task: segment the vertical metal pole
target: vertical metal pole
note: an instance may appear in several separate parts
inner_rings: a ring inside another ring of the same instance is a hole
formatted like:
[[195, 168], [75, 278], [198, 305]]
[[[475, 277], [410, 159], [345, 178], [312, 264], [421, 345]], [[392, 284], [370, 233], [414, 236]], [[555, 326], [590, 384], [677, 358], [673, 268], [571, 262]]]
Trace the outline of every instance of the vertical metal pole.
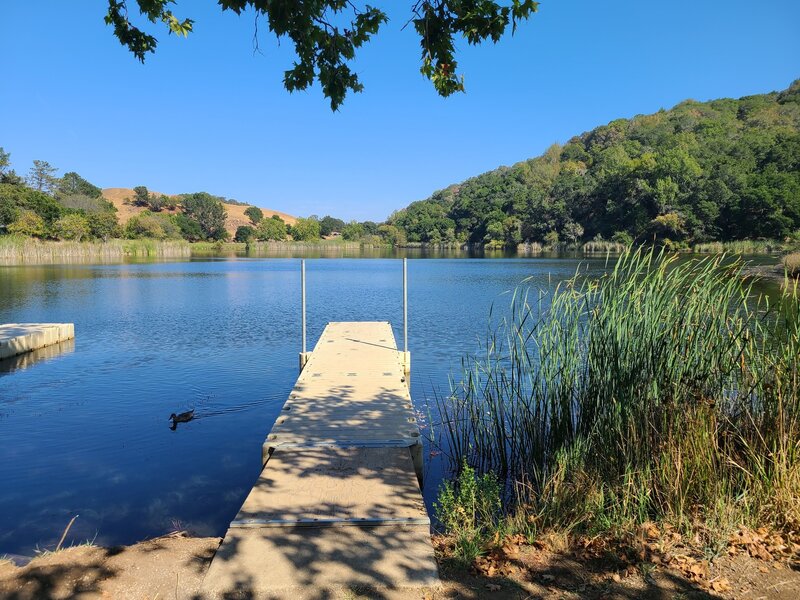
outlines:
[[301, 301], [302, 323], [302, 352], [306, 354], [306, 279], [305, 275], [306, 271], [305, 266], [305, 259], [301, 259]]
[[407, 289], [407, 258], [403, 257], [403, 318], [404, 340], [404, 352], [408, 354], [408, 322]]

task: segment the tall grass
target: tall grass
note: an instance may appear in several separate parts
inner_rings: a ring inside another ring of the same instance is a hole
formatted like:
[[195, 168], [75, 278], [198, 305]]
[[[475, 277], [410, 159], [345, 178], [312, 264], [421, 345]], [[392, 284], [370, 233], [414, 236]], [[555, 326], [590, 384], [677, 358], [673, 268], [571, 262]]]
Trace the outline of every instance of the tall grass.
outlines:
[[800, 252], [795, 252], [787, 255], [782, 258], [782, 263], [788, 276], [796, 278], [800, 277]]
[[581, 250], [586, 254], [620, 254], [628, 250], [629, 246], [617, 242], [606, 240], [594, 240], [584, 243]]
[[104, 242], [43, 241], [21, 236], [6, 235], [0, 237], [0, 262], [7, 264], [42, 264], [120, 260], [126, 257], [186, 257], [190, 255], [189, 244], [183, 241], [161, 241], [145, 239], [135, 240], [112, 240]]
[[769, 254], [782, 251], [787, 245], [777, 240], [735, 240], [727, 242], [712, 242], [696, 244], [692, 246], [692, 252], [700, 254], [720, 254], [724, 253], [733, 254]]
[[796, 288], [775, 307], [756, 298], [742, 277], [742, 264], [718, 257], [679, 262], [653, 250], [623, 253], [613, 271], [594, 281], [577, 275], [551, 293], [516, 290], [507, 316], [490, 328], [482, 355], [465, 359], [463, 378], [438, 406], [443, 422], [441, 433], [456, 465], [465, 459], [480, 471], [497, 473], [506, 483], [505, 510], [522, 510], [525, 522], [545, 526], [597, 530], [655, 519], [685, 526], [695, 523], [762, 523], [797, 527], [800, 523], [800, 309]]

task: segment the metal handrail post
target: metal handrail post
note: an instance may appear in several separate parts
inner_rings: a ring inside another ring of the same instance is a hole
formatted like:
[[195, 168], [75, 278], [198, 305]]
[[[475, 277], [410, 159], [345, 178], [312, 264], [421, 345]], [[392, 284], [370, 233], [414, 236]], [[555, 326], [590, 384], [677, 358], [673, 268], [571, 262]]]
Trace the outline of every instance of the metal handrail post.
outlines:
[[305, 259], [301, 259], [301, 302], [302, 324], [302, 353], [305, 354], [307, 345], [306, 342], [307, 337], [306, 320], [306, 278]]
[[407, 258], [403, 257], [403, 318], [404, 340], [404, 352], [408, 354], [408, 313], [407, 290]]

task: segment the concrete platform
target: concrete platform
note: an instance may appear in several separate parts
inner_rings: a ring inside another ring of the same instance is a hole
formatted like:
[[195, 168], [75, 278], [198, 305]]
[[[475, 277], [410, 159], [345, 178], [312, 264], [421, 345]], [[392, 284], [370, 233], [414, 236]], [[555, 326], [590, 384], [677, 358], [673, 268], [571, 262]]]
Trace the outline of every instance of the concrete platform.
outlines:
[[23, 323], [21, 324], [10, 324], [0, 325], [0, 359], [4, 359], [66, 341], [74, 338], [74, 324], [68, 323]]
[[336, 592], [347, 590], [377, 589], [382, 590], [374, 597], [383, 598], [391, 596], [387, 592], [416, 591], [407, 597], [422, 598], [421, 588], [434, 588], [440, 584], [428, 526], [378, 526], [374, 527], [282, 528], [231, 528], [203, 580], [203, 598], [261, 598], [280, 599], [349, 597]]
[[326, 525], [346, 526], [388, 522], [429, 526], [430, 522], [420, 493], [409, 448], [355, 448], [313, 447], [300, 450], [279, 448], [273, 454], [230, 527], [255, 526]]
[[438, 572], [430, 537], [430, 523], [420, 490], [422, 470], [420, 435], [406, 377], [407, 356], [397, 350], [389, 322], [328, 323], [313, 351], [301, 356], [301, 374], [262, 448], [264, 469], [230, 527], [203, 581], [203, 598], [328, 598], [352, 596], [348, 590], [381, 590], [366, 597], [391, 598], [418, 598], [423, 590], [439, 586]]

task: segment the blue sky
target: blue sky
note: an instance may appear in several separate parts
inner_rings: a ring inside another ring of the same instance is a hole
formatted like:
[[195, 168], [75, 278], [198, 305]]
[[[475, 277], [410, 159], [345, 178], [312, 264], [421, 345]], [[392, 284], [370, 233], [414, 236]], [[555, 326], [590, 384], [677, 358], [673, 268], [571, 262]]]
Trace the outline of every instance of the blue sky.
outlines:
[[292, 62], [291, 43], [278, 45], [262, 23], [259, 55], [253, 52], [254, 15], [223, 14], [212, 0], [180, 0], [174, 12], [196, 19], [195, 32], [184, 40], [158, 33], [159, 50], [142, 65], [120, 45], [103, 21], [105, 1], [3, 0], [0, 4], [0, 55], [4, 72], [0, 86], [0, 146], [11, 152], [15, 170], [26, 173], [33, 159], [46, 159], [63, 171], [74, 170], [101, 187], [145, 186], [167, 194], [202, 190], [298, 215], [330, 214], [347, 219], [384, 219], [392, 212], [443, 187], [488, 170], [538, 155], [548, 146], [616, 118], [666, 109], [687, 98], [735, 97], [781, 89], [800, 76], [800, 3], [795, 0], [633, 2], [543, 1], [538, 14], [499, 44], [472, 48], [461, 42], [460, 62], [468, 93], [442, 100], [419, 74], [419, 45], [412, 29], [401, 30], [413, 1], [371, 2], [386, 9], [392, 19], [356, 59], [355, 67], [367, 89], [349, 98], [339, 112], [333, 114], [318, 88], [290, 95], [281, 86], [282, 73]]

